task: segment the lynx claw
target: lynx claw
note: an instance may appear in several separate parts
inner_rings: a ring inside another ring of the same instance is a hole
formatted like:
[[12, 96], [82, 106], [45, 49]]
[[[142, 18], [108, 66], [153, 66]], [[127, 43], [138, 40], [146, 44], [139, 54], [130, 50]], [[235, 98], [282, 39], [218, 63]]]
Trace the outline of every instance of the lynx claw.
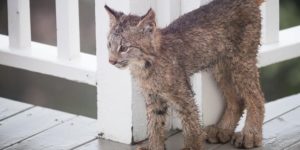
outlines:
[[262, 144], [262, 137], [261, 135], [257, 133], [247, 132], [237, 132], [239, 133], [235, 133], [233, 137], [232, 136], [231, 144], [238, 148], [244, 148], [248, 149], [256, 147], [260, 147]]
[[210, 143], [225, 143], [229, 142], [233, 134], [233, 131], [226, 129], [222, 129], [215, 126], [210, 126], [206, 128], [207, 136], [207, 141]]

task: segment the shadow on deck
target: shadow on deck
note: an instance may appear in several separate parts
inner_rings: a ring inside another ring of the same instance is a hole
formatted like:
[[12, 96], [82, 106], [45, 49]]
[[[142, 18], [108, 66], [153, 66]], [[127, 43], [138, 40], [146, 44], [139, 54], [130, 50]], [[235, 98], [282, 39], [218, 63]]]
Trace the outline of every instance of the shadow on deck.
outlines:
[[[135, 146], [133, 146], [117, 143], [106, 140], [100, 139], [97, 136], [97, 121], [92, 119], [67, 113], [22, 103], [2, 98], [0, 98], [0, 150], [39, 150], [43, 149], [50, 150], [65, 150], [69, 149], [82, 150], [131, 150], [135, 148]], [[300, 94], [298, 94], [270, 103], [266, 105], [266, 111], [264, 127], [264, 147], [254, 149], [256, 150], [300, 150]], [[166, 142], [168, 150], [180, 150], [183, 146], [183, 138], [181, 133], [171, 135]], [[220, 144], [206, 144], [206, 150], [223, 150], [236, 149], [229, 144], [222, 145]]]

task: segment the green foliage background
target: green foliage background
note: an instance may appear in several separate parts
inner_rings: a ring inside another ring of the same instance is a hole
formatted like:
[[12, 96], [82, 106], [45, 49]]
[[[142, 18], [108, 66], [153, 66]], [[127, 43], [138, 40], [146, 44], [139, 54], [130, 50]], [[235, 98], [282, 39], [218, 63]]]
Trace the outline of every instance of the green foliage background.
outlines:
[[[300, 93], [300, 58], [298, 58], [280, 63], [265, 67], [260, 69], [261, 77], [261, 81], [264, 93], [267, 101], [271, 101], [282, 97], [298, 93]], [[300, 25], [300, 0], [280, 0], [280, 29], [284, 29], [298, 25]], [[300, 34], [299, 37], [300, 39]]]

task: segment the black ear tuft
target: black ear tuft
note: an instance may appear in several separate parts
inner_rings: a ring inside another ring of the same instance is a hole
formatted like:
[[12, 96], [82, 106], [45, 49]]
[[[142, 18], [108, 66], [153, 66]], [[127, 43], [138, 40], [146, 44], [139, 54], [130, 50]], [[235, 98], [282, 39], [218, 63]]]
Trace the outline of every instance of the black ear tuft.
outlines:
[[110, 6], [105, 5], [104, 7], [108, 14], [110, 19], [110, 26], [112, 26], [117, 23], [120, 18], [123, 14], [123, 13], [116, 11], [109, 7]]
[[147, 13], [143, 16], [141, 17], [140, 21], [137, 26], [143, 28], [143, 31], [149, 32], [153, 32], [156, 27], [155, 14], [155, 12], [150, 8]]

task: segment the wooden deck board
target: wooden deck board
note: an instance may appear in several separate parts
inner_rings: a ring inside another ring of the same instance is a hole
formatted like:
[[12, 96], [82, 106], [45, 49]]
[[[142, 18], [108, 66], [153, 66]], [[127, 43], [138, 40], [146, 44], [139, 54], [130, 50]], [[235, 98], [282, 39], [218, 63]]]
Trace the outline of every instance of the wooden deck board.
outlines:
[[300, 141], [298, 141], [298, 142], [284, 149], [285, 150], [300, 150]]
[[[298, 107], [293, 110], [286, 113], [278, 117], [277, 118], [265, 123], [263, 129], [264, 142], [264, 146], [261, 148], [257, 148], [253, 150], [258, 150], [262, 149], [267, 150], [281, 150], [294, 144], [300, 141], [300, 107]], [[215, 149], [216, 150], [227, 150], [232, 149], [230, 150], [237, 149], [235, 148], [229, 144], [225, 144]], [[296, 144], [295, 146], [291, 146], [289, 150], [298, 150], [300, 149], [295, 149], [293, 148], [299, 146]]]
[[67, 120], [73, 117], [75, 117], [75, 115], [73, 115], [45, 108], [39, 107], [35, 107], [31, 109], [18, 114], [10, 118], [4, 120], [0, 122], [0, 149], [2, 149], [20, 142], [25, 139], [35, 135], [50, 128], [62, 123], [62, 122]]
[[269, 122], [264, 125], [264, 133], [265, 143], [264, 147], [270, 149], [275, 147], [279, 149], [284, 149], [284, 148], [289, 146], [300, 140], [300, 107], [298, 107], [298, 108], [283, 115]]
[[84, 145], [83, 145], [80, 147], [75, 148], [74, 150], [135, 150], [135, 147], [137, 146], [133, 146], [125, 144], [114, 142], [107, 140], [99, 139], [97, 139], [93, 141]]
[[[107, 140], [97, 138], [98, 129], [96, 120], [40, 107], [35, 107], [31, 105], [10, 101], [0, 98], [0, 116], [5, 116], [3, 120], [0, 121], [0, 150], [4, 148], [7, 150], [38, 150], [42, 149], [51, 150], [64, 149], [87, 150], [134, 150], [138, 145], [133, 146], [114, 142]], [[267, 104], [266, 114], [264, 128], [264, 147], [253, 149], [254, 150], [284, 150], [299, 150], [300, 148], [300, 94]], [[180, 150], [183, 146], [183, 137], [181, 133], [178, 133], [168, 138], [166, 142], [168, 150]], [[205, 144], [205, 150], [234, 150], [235, 148], [229, 144], [222, 145], [220, 144]]]
[[[181, 150], [184, 146], [183, 140], [183, 136], [182, 133], [179, 133], [169, 138], [166, 142], [166, 146], [168, 150]], [[211, 150], [215, 148], [221, 146], [218, 144], [211, 144], [205, 143], [205, 150]]]
[[1, 121], [19, 113], [29, 109], [33, 107], [33, 105], [23, 103], [15, 101], [9, 100], [5, 98], [1, 98], [0, 96], [0, 121]]
[[[76, 150], [134, 150], [139, 146], [147, 144], [147, 141], [143, 142], [139, 144], [133, 145], [128, 145], [111, 141], [109, 140], [100, 139], [96, 139], [86, 144], [76, 148]], [[171, 131], [167, 132], [167, 136], [171, 138], [168, 138], [169, 141], [169, 139], [173, 139], [172, 137], [177, 134], [180, 131], [176, 130]]]
[[98, 131], [97, 124], [97, 120], [79, 116], [62, 124], [48, 130], [37, 135], [27, 139], [20, 143], [8, 148], [8, 149], [5, 150], [22, 150], [26, 149], [31, 150], [39, 150], [43, 149], [52, 150], [64, 150], [71, 149], [78, 146], [86, 143], [95, 139], [96, 139]]

